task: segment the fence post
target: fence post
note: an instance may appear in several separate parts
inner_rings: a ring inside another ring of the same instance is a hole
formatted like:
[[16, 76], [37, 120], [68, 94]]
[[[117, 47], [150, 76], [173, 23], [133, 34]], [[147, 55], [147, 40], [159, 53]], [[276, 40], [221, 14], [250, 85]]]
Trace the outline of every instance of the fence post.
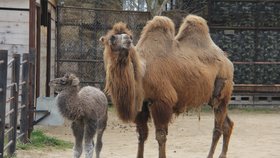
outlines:
[[15, 97], [11, 100], [10, 105], [10, 110], [14, 109], [14, 112], [10, 114], [10, 125], [11, 125], [13, 129], [9, 134], [9, 140], [12, 140], [12, 143], [8, 148], [7, 152], [9, 156], [12, 156], [14, 153], [16, 149], [17, 130], [17, 122], [18, 108], [18, 104], [19, 86], [20, 68], [20, 54], [13, 54], [14, 62], [13, 60], [12, 67], [12, 81], [11, 81], [13, 85], [11, 89], [11, 96]]
[[6, 50], [0, 50], [0, 158], [3, 158], [4, 154], [4, 142], [5, 124], [5, 120], [6, 102], [6, 96], [7, 78], [7, 69], [8, 51]]
[[28, 90], [29, 92], [28, 85], [28, 80], [29, 74], [28, 70], [29, 64], [29, 55], [28, 53], [24, 53], [23, 55], [22, 62], [22, 84], [21, 105], [24, 106], [21, 111], [20, 128], [20, 134], [22, 134], [24, 135], [20, 138], [21, 142], [26, 143], [28, 142], [28, 106]]
[[34, 92], [35, 86], [34, 81], [35, 83], [35, 50], [34, 48], [30, 48], [29, 57], [29, 77], [28, 81], [29, 80], [28, 84], [29, 88], [29, 94], [28, 92], [29, 97], [28, 102], [29, 100], [28, 107], [29, 112], [28, 115], [29, 115], [28, 122], [28, 137], [29, 139], [33, 130], [34, 113], [35, 109], [34, 101], [35, 99]]

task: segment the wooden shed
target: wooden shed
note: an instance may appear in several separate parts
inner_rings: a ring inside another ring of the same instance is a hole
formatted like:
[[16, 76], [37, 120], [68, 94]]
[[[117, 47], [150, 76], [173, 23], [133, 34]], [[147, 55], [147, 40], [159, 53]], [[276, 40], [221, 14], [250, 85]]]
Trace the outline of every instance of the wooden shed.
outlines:
[[50, 96], [50, 89], [48, 85], [49, 80], [54, 77], [54, 71], [56, 48], [56, 10], [57, 0], [0, 0], [0, 49], [8, 50], [10, 60], [14, 53], [20, 53], [18, 54], [29, 53], [30, 51], [34, 51], [36, 56], [36, 72], [35, 74], [36, 78], [35, 82], [36, 86], [36, 97], [43, 96]]

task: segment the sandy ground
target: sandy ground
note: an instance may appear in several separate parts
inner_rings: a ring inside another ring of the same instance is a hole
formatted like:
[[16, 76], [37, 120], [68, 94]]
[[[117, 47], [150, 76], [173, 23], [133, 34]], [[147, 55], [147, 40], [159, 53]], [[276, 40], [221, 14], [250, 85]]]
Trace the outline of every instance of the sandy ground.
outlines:
[[[234, 131], [231, 140], [228, 153], [228, 158], [280, 158], [280, 113], [242, 112], [230, 111], [230, 116], [235, 123]], [[201, 113], [201, 120], [199, 121], [197, 115], [185, 116], [187, 115], [177, 117], [169, 127], [169, 133], [167, 143], [167, 158], [205, 158], [207, 155], [210, 147], [213, 127], [213, 116], [211, 112]], [[114, 112], [109, 112], [108, 126], [105, 132], [103, 141], [104, 145], [101, 154], [101, 158], [132, 158], [136, 157], [137, 147], [137, 136], [135, 130], [135, 126], [132, 124], [124, 124], [119, 121]], [[68, 158], [72, 157], [72, 149], [63, 150], [47, 149], [42, 151], [28, 150], [30, 151], [17, 151], [17, 158]], [[155, 138], [153, 123], [149, 123], [150, 133], [145, 145], [145, 158], [154, 158], [158, 157], [158, 147]], [[56, 127], [36, 127], [43, 129], [48, 134], [65, 140], [74, 141], [68, 124], [64, 126]], [[221, 150], [221, 145], [222, 141], [220, 140], [214, 157], [218, 157]]]

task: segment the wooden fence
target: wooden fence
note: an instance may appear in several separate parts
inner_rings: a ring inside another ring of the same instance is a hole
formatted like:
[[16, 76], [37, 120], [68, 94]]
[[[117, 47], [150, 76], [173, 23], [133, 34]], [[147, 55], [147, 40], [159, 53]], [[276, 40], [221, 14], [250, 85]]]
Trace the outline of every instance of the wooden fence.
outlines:
[[[19, 140], [24, 143], [27, 143], [30, 134], [33, 128], [33, 119], [34, 111], [32, 107], [34, 104], [34, 84], [33, 73], [35, 68], [34, 61], [34, 51], [31, 50], [30, 53], [26, 53], [22, 55], [18, 54], [13, 54], [12, 59], [8, 61], [8, 50], [0, 50], [0, 158], [4, 157], [6, 151], [8, 156], [12, 156], [16, 149], [16, 142]], [[8, 76], [8, 71], [10, 71], [12, 75]], [[10, 91], [10, 96], [6, 93]], [[11, 78], [10, 84], [8, 78]]]

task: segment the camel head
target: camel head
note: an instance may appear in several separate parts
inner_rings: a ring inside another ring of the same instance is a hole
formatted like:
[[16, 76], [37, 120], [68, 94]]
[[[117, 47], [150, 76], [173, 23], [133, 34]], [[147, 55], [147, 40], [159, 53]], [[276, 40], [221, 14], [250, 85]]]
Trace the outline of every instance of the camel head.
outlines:
[[78, 78], [73, 74], [69, 73], [66, 73], [63, 77], [57, 78], [54, 79], [49, 82], [49, 85], [54, 88], [54, 89], [56, 92], [60, 92], [64, 90], [72, 87], [76, 88], [78, 87], [80, 82]]
[[101, 37], [100, 40], [100, 42], [104, 45], [105, 49], [110, 50], [107, 52], [113, 53], [117, 55], [121, 54], [125, 54], [127, 56], [129, 52], [129, 49], [133, 46], [132, 39], [132, 34], [130, 30], [128, 29], [126, 24], [121, 22], [117, 23], [113, 26], [113, 27], [106, 35]]

